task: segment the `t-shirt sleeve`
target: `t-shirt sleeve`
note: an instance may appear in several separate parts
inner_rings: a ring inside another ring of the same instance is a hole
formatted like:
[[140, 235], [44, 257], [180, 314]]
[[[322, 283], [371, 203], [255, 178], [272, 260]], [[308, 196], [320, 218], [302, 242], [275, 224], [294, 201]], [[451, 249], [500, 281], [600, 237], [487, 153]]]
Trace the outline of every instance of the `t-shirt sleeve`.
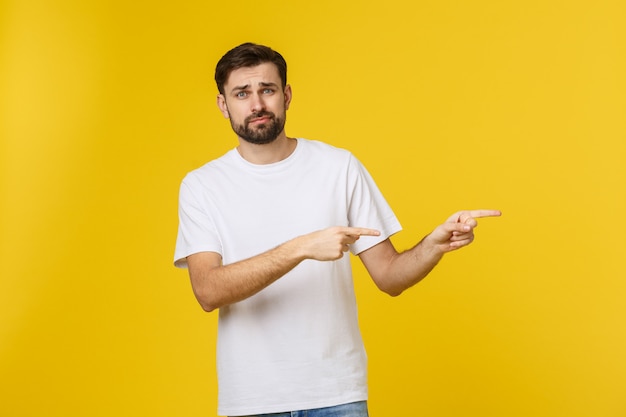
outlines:
[[348, 173], [349, 195], [348, 217], [350, 226], [372, 228], [380, 231], [381, 235], [376, 237], [364, 236], [350, 246], [353, 254], [357, 255], [361, 252], [383, 241], [392, 235], [402, 230], [400, 223], [389, 205], [383, 196], [372, 177], [366, 169], [355, 157], [351, 156]]
[[180, 187], [179, 198], [179, 224], [174, 257], [174, 266], [181, 268], [187, 268], [187, 256], [201, 252], [214, 252], [222, 254], [222, 246], [213, 220], [200, 202], [202, 198], [202, 194], [198, 185], [194, 183], [193, 179], [188, 176], [183, 181]]

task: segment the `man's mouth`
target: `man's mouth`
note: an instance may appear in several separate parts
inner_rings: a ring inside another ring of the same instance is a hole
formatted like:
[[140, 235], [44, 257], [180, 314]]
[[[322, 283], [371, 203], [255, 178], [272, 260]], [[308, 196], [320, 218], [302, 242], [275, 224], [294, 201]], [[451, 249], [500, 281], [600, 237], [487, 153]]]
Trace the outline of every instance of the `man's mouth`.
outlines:
[[249, 124], [253, 124], [265, 122], [270, 120], [270, 118], [268, 117], [258, 117], [260, 118], [255, 118], [249, 121]]
[[270, 113], [262, 113], [254, 116], [249, 117], [247, 121], [247, 124], [261, 124], [267, 122], [271, 120], [273, 115]]

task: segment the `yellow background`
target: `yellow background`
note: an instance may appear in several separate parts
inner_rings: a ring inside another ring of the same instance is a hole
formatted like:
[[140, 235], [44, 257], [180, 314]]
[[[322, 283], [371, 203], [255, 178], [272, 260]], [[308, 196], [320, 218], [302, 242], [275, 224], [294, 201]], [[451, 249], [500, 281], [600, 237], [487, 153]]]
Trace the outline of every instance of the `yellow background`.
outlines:
[[370, 360], [371, 416], [445, 416], [626, 417], [626, 279], [624, 224], [626, 204], [626, 9], [623, 1], [287, 1], [189, 2], [30, 0], [0, 2], [0, 416], [212, 416], [216, 407], [214, 348], [217, 315], [203, 313], [192, 296], [186, 273], [171, 266], [176, 232], [178, 185], [185, 173], [235, 146], [235, 137], [215, 106], [214, 64], [227, 49], [248, 40], [272, 45], [287, 58], [294, 99], [288, 115], [287, 134], [317, 139], [350, 149], [367, 165], [405, 227], [394, 241], [399, 248], [409, 248], [456, 209], [497, 207], [505, 216], [481, 221], [475, 245], [448, 256], [428, 279], [395, 300], [378, 292], [357, 261], [355, 267], [362, 328]]

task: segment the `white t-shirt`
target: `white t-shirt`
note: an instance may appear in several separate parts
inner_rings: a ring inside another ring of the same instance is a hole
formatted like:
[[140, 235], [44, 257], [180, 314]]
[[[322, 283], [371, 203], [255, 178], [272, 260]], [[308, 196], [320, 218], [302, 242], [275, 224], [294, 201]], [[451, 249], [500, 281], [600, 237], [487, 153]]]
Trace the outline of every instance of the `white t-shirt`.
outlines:
[[[349, 255], [332, 262], [305, 260], [282, 278], [248, 299], [220, 308], [218, 329], [217, 358], [220, 415], [241, 415], [279, 412], [332, 406], [367, 399], [367, 360], [357, 321], [357, 312]], [[333, 226], [354, 226], [378, 229], [382, 235], [375, 237], [363, 236], [351, 246], [352, 253], [357, 254], [384, 240], [401, 229], [399, 222], [368, 173], [355, 157], [347, 151], [316, 141], [299, 139], [295, 151], [286, 159], [273, 164], [257, 165], [247, 162], [234, 150], [188, 174], [180, 188], [179, 229], [175, 253], [175, 266], [186, 267], [186, 256], [207, 250], [219, 253], [225, 265], [260, 254], [298, 236]]]

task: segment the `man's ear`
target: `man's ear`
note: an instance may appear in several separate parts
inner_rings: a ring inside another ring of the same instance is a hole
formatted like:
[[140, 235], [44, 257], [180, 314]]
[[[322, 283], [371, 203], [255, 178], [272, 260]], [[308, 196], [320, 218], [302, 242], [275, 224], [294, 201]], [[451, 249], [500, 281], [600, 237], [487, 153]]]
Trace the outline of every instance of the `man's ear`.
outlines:
[[285, 109], [286, 110], [288, 109], [292, 98], [292, 92], [291, 87], [288, 83], [285, 87], [284, 91]]
[[227, 105], [224, 97], [223, 94], [218, 94], [217, 99], [217, 104], [220, 111], [223, 114], [224, 118], [229, 118], [229, 114]]

